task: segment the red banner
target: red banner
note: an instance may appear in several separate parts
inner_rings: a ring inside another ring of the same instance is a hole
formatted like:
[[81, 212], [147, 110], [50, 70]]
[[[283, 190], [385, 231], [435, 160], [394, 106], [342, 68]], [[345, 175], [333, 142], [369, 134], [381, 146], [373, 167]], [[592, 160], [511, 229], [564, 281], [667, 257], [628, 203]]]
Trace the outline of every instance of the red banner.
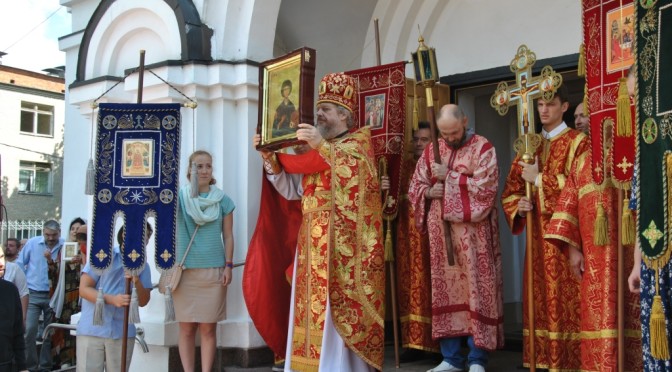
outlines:
[[[586, 84], [588, 112], [590, 113], [590, 125], [592, 152], [593, 180], [600, 185], [605, 179], [605, 174], [610, 174], [613, 179], [621, 183], [628, 183], [632, 178], [633, 166], [635, 162], [635, 130], [633, 121], [631, 135], [619, 136], [616, 131], [617, 121], [616, 105], [619, 92], [620, 78], [627, 78], [627, 70], [635, 61], [634, 48], [635, 28], [634, 5], [632, 0], [612, 0], [608, 1], [592, 0], [583, 0], [583, 26], [586, 63]], [[611, 130], [604, 128], [612, 126]]]
[[405, 62], [398, 62], [390, 64], [345, 72], [357, 80], [358, 86], [358, 123], [359, 127], [367, 125], [371, 128], [372, 142], [378, 165], [384, 157], [386, 164], [386, 171], [391, 183], [387, 199], [384, 201], [383, 212], [385, 217], [392, 218], [396, 216], [400, 194], [399, 182], [401, 173], [406, 117], [406, 91]]

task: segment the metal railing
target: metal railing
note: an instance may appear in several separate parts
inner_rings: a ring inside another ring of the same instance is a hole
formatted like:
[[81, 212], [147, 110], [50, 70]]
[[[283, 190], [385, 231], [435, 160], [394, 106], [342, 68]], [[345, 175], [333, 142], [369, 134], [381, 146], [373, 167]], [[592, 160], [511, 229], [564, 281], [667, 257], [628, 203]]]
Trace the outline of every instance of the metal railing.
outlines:
[[45, 221], [43, 220], [3, 220], [0, 226], [0, 244], [3, 244], [7, 238], [28, 239], [42, 234], [42, 228]]
[[[46, 326], [43, 332], [43, 340], [50, 336], [50, 332], [54, 329], [62, 329], [76, 332], [77, 326], [76, 324], [51, 323]], [[144, 353], [148, 353], [149, 349], [147, 344], [144, 338], [145, 336], [144, 328], [136, 326], [136, 333], [135, 340], [141, 347]]]

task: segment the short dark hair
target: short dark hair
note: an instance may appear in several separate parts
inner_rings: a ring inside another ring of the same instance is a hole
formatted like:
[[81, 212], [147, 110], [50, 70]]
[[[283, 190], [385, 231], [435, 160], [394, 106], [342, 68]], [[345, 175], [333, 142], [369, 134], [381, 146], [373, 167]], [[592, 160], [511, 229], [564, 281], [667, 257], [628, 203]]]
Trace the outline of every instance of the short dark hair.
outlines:
[[75, 223], [79, 223], [81, 225], [85, 225], [86, 223], [82, 218], [78, 217], [75, 217], [77, 218], [73, 219], [69, 226], [69, 228], [70, 230]]
[[7, 238], [5, 242], [5, 248], [8, 244], [10, 240], [11, 241], [15, 242], [15, 243], [18, 249], [19, 248], [21, 247], [21, 243], [19, 239], [13, 237]]
[[291, 80], [287, 79], [288, 80], [284, 80], [281, 86], [281, 93], [282, 95], [282, 91], [286, 86], [289, 87], [290, 91], [292, 90], [292, 84]]
[[557, 90], [555, 96], [559, 98], [561, 103], [564, 103], [569, 102], [569, 94], [567, 89], [565, 85], [561, 85]]
[[418, 124], [418, 129], [431, 129], [430, 123], [427, 121], [419, 121]]

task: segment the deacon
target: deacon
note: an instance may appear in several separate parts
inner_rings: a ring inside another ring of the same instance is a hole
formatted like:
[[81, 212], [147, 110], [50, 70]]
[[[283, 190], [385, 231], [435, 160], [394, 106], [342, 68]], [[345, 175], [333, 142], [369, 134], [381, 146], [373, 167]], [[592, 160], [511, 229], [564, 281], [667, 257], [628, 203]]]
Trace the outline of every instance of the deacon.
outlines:
[[384, 307], [384, 251], [381, 239], [382, 222], [379, 184], [369, 129], [365, 128], [352, 132], [357, 93], [354, 79], [342, 73], [332, 73], [325, 76], [320, 83], [316, 117], [317, 127], [303, 123], [298, 125], [297, 138], [306, 142], [313, 149], [302, 155], [262, 154], [269, 179], [286, 199], [301, 199], [303, 217], [299, 233], [292, 280], [292, 294], [285, 366], [285, 371], [365, 371], [382, 368], [384, 341], [383, 327]]
[[422, 351], [430, 351], [435, 352], [439, 350], [437, 342], [432, 339], [432, 326], [431, 287], [429, 241], [427, 234], [421, 234], [415, 225], [415, 213], [408, 198], [409, 185], [418, 161], [426, 147], [431, 141], [431, 130], [428, 122], [420, 122], [413, 134], [413, 156], [406, 158], [400, 179], [400, 188], [403, 195], [400, 199], [397, 227], [397, 236], [396, 259], [398, 303], [401, 325], [401, 334], [402, 346], [408, 350], [399, 357], [402, 362], [408, 362], [422, 358]]
[[[439, 340], [443, 361], [431, 371], [460, 371], [466, 366], [464, 358], [460, 353], [462, 336], [468, 336], [467, 341], [470, 349], [467, 361], [469, 371], [483, 372], [488, 360], [488, 352], [504, 346], [501, 259], [496, 205], [499, 172], [494, 146], [486, 139], [467, 130], [468, 119], [460, 107], [451, 104], [442, 107], [436, 123], [442, 139], [439, 143], [442, 164], [433, 163], [433, 145], [427, 146], [419, 160], [409, 188], [409, 199], [414, 209], [416, 226], [422, 233], [429, 233], [432, 298], [432, 337]], [[450, 266], [446, 246], [453, 245], [455, 265]], [[444, 232], [444, 221], [448, 221], [449, 233]]]
[[[576, 370], [580, 368], [580, 281], [574, 273], [582, 268], [583, 257], [577, 249], [564, 252], [554, 245], [543, 239], [553, 212], [557, 209], [559, 197], [577, 158], [589, 149], [588, 137], [579, 131], [569, 128], [562, 119], [569, 105], [565, 86], [560, 86], [554, 98], [549, 103], [539, 98], [537, 107], [542, 125], [542, 144], [537, 148], [534, 164], [527, 164], [517, 155], [512, 164], [502, 196], [502, 203], [508, 224], [515, 235], [521, 234], [525, 229], [527, 212], [532, 210], [533, 230], [525, 232], [533, 235], [533, 299], [527, 297], [528, 277], [524, 275], [523, 308], [528, 309], [527, 301], [534, 301], [536, 368]], [[526, 315], [523, 319], [524, 353], [524, 365], [529, 366], [529, 319]], [[525, 196], [525, 182], [533, 183], [537, 187], [532, 201]]]
[[[580, 318], [581, 324], [581, 370], [590, 371], [617, 371], [618, 351], [618, 320], [617, 316], [618, 290], [618, 247], [621, 236], [618, 229], [619, 213], [618, 188], [611, 178], [610, 161], [600, 162], [604, 176], [604, 181], [600, 186], [594, 182], [591, 158], [592, 153], [588, 151], [580, 156], [576, 162], [577, 172], [572, 172], [561, 194], [545, 237], [569, 257], [583, 255], [582, 266], [574, 266], [570, 267], [575, 277], [580, 280], [581, 292]], [[642, 370], [641, 343], [638, 297], [628, 292], [624, 299], [625, 370], [633, 371]], [[603, 143], [605, 158], [610, 160], [612, 136], [612, 126], [604, 127]], [[624, 246], [625, 267], [631, 267], [633, 263], [633, 246]]]

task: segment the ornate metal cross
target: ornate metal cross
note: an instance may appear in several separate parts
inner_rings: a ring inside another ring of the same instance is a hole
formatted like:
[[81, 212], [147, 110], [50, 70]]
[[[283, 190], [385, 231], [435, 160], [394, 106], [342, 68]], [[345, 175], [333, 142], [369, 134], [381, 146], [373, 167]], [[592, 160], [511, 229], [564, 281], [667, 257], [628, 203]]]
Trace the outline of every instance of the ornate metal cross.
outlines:
[[536, 56], [534, 52], [530, 51], [526, 45], [521, 45], [518, 49], [516, 55], [510, 64], [510, 70], [516, 74], [516, 85], [509, 87], [506, 82], [500, 82], [490, 101], [492, 107], [496, 109], [499, 114], [503, 116], [507, 113], [510, 106], [517, 105], [518, 111], [518, 133], [520, 138], [530, 132], [529, 127], [534, 128], [534, 112], [533, 107], [534, 99], [540, 98], [546, 101], [552, 100], [558, 87], [562, 84], [562, 76], [554, 71], [550, 66], [545, 66], [542, 70], [541, 75], [536, 77], [532, 76], [532, 67], [536, 62]]

